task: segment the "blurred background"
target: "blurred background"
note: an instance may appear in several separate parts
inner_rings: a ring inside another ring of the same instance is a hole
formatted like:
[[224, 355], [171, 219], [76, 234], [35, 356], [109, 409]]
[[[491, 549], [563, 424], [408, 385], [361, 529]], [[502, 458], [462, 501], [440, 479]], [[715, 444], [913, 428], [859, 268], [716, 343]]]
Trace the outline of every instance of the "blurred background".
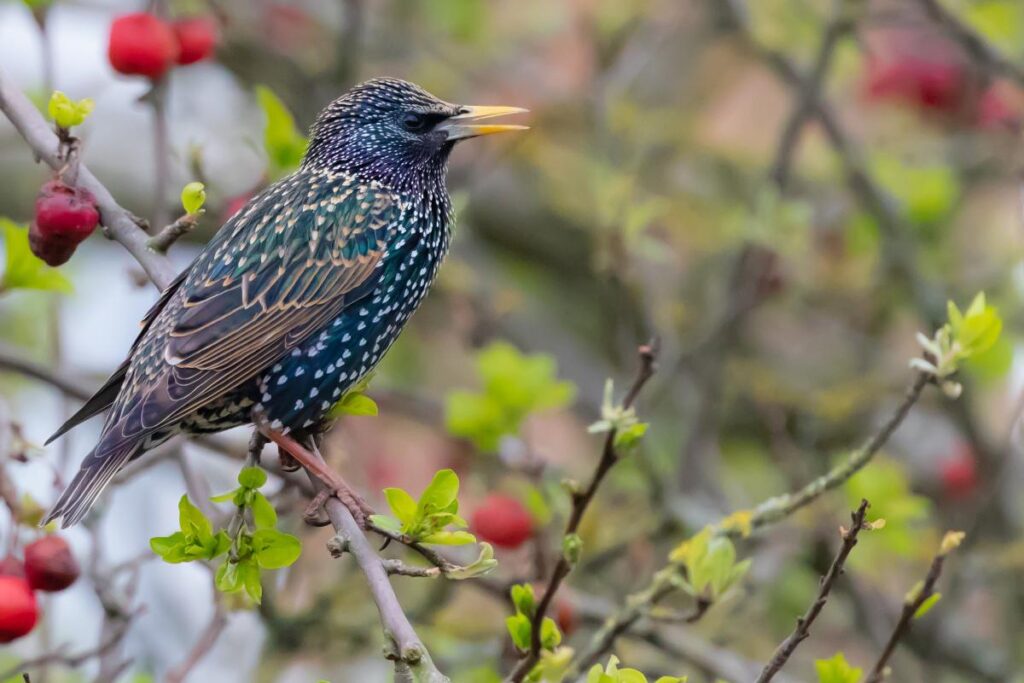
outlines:
[[[659, 639], [622, 637], [615, 654], [648, 674], [690, 674], [692, 681], [734, 680], [735, 664], [764, 662], [812, 600], [850, 510], [865, 496], [886, 526], [863, 538], [821, 619], [786, 669], [790, 680], [815, 680], [813, 662], [839, 651], [866, 669], [887, 639], [906, 592], [923, 575], [945, 528], [967, 530], [966, 546], [946, 567], [940, 604], [916, 626], [894, 661], [898, 682], [1024, 681], [1021, 408], [1020, 301], [1024, 294], [1020, 124], [1024, 107], [1024, 5], [1015, 0], [636, 0], [431, 0], [168, 0], [158, 11], [211, 19], [219, 36], [214, 56], [169, 71], [156, 106], [148, 79], [115, 73], [106, 54], [111, 21], [148, 3], [111, 0], [58, 0], [51, 4], [0, 2], [0, 70], [40, 103], [55, 89], [96, 104], [80, 129], [84, 160], [124, 207], [161, 225], [180, 214], [177, 195], [188, 181], [204, 181], [209, 197], [199, 226], [169, 251], [182, 268], [230, 214], [293, 164], [268, 136], [268, 99], [277, 97], [302, 133], [325, 104], [362, 79], [386, 75], [410, 79], [450, 102], [527, 106], [531, 131], [458, 147], [448, 178], [459, 216], [454, 245], [436, 287], [381, 367], [369, 391], [382, 408], [378, 417], [345, 417], [329, 437], [339, 469], [380, 509], [387, 485], [418, 492], [444, 466], [460, 473], [464, 513], [511, 498], [530, 515], [528, 538], [498, 549], [494, 582], [527, 579], [550, 558], [568, 506], [560, 480], [589, 477], [601, 444], [585, 428], [597, 418], [607, 376], [623, 391], [634, 369], [636, 345], [658, 335], [662, 362], [638, 409], [651, 426], [641, 448], [615, 468], [583, 522], [584, 557], [556, 609], [569, 645], [584, 645], [600, 621], [665, 565], [669, 550], [705, 525], [812, 480], [872, 434], [914, 379], [907, 361], [920, 354], [914, 333], [930, 334], [943, 322], [948, 298], [963, 306], [983, 290], [1006, 323], [1000, 343], [965, 367], [958, 401], [931, 389], [871, 466], [810, 507], [736, 545], [754, 564], [744, 581], [695, 625], [656, 624]], [[173, 532], [181, 493], [230, 490], [239, 461], [194, 444], [179, 443], [105, 498], [99, 516], [65, 536], [94, 577], [128, 561], [138, 586], [115, 585], [137, 613], [117, 646], [125, 680], [160, 680], [187, 655], [215, 612], [210, 572], [202, 566], [169, 565], [147, 557], [149, 537]], [[388, 681], [376, 610], [351, 559], [334, 561], [321, 550], [330, 533], [302, 527], [302, 497], [278, 482], [282, 525], [304, 538], [298, 564], [270, 576], [261, 608], [231, 610], [225, 629], [188, 681]], [[156, 294], [125, 250], [96, 233], [61, 270], [74, 286], [69, 293], [10, 291], [0, 293], [0, 335], [5, 365], [32, 360], [83, 393], [94, 391], [123, 358]], [[489, 683], [513, 662], [502, 597], [471, 582], [396, 578], [399, 595], [438, 664], [456, 681]], [[98, 435], [98, 421], [45, 448], [38, 446], [81, 400], [15, 371], [0, 373], [0, 412], [24, 437], [24, 463], [2, 453], [7, 481], [23, 504], [46, 507], [55, 498], [55, 473], [70, 473]], [[63, 645], [69, 654], [97, 647], [111, 623], [88, 575], [67, 591], [43, 598], [41, 627], [0, 650], [0, 669]], [[0, 216], [26, 224], [46, 172], [6, 119], [0, 123]], [[527, 364], [557, 390], [504, 421], [487, 413], [489, 377], [522, 378]], [[95, 656], [74, 667], [45, 667], [44, 681], [90, 680], [101, 670]], [[235, 459], [245, 453], [243, 429], [218, 441]], [[2, 539], [35, 537], [31, 528], [17, 532], [3, 511]], [[665, 603], [683, 610], [690, 599], [676, 594]]]

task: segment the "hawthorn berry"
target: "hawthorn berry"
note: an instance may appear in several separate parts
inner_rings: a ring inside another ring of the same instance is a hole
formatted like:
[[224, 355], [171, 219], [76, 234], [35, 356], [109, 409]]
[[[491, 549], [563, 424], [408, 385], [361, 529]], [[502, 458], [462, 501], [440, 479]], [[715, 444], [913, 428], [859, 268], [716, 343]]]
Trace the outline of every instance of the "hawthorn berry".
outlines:
[[963, 445], [957, 448], [955, 455], [940, 463], [940, 477], [945, 495], [949, 498], [956, 499], [967, 497], [976, 491], [979, 483], [975, 456], [970, 446]]
[[69, 186], [56, 179], [44, 184], [36, 198], [34, 219], [29, 232], [30, 247], [35, 255], [52, 266], [60, 265], [68, 260], [79, 243], [88, 237], [99, 223], [99, 213], [93, 194], [82, 188]]
[[181, 65], [188, 65], [209, 58], [213, 53], [219, 37], [218, 27], [214, 20], [208, 17], [195, 17], [176, 21], [171, 26], [178, 43], [179, 51], [176, 62]]
[[133, 13], [117, 17], [111, 25], [108, 47], [108, 58], [113, 68], [120, 73], [128, 75], [141, 75], [153, 80], [159, 79], [179, 58], [179, 44], [174, 31], [169, 24], [153, 14], [145, 13]]
[[24, 564], [25, 576], [32, 589], [50, 592], [61, 591], [73, 584], [80, 574], [79, 566], [66, 541], [60, 536], [50, 535], [33, 542], [26, 546], [24, 552], [25, 560]]
[[28, 634], [35, 626], [38, 620], [39, 613], [38, 606], [34, 593], [28, 583], [24, 578], [13, 576], [0, 576], [0, 642], [7, 643]]
[[519, 546], [533, 535], [533, 521], [531, 515], [519, 501], [513, 498], [498, 494], [490, 494], [472, 514], [470, 525], [473, 532], [482, 539], [502, 548], [515, 548]]

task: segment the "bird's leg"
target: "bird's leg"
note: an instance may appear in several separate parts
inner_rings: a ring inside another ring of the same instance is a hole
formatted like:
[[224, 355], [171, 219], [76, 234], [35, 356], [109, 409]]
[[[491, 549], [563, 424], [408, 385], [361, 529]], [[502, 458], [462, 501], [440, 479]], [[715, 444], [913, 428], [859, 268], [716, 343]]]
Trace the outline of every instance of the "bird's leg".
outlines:
[[[264, 419], [256, 419], [257, 429], [290, 455], [325, 485], [326, 489], [315, 497], [313, 501], [319, 509], [329, 497], [335, 496], [346, 506], [360, 525], [366, 527], [367, 517], [374, 512], [368, 505], [347, 483], [343, 478], [328, 466], [319, 453], [312, 452], [289, 435], [270, 427]], [[314, 519], [319, 520], [319, 515], [313, 515]]]

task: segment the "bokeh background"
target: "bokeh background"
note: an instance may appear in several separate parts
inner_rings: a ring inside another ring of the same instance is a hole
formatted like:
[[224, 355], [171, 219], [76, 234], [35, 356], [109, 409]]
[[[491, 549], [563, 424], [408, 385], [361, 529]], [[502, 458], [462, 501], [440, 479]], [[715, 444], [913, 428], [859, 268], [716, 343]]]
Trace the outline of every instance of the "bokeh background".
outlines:
[[[124, 206], [141, 216], [174, 216], [181, 185], [199, 178], [210, 193], [201, 226], [170, 251], [182, 268], [230, 213], [280, 171], [268, 162], [257, 85], [274, 91], [304, 130], [321, 107], [358, 81], [381, 74], [406, 78], [453, 102], [528, 106], [531, 132], [462, 145], [452, 157], [450, 182], [459, 216], [455, 245], [433, 292], [380, 369], [370, 389], [382, 415], [344, 418], [330, 436], [338, 466], [380, 508], [385, 485], [419, 491], [439, 467], [457, 469], [466, 513], [495, 491], [523, 501], [548, 548], [568, 507], [558, 481], [588, 476], [601, 446], [585, 429], [597, 416], [606, 377], [622, 388], [631, 376], [637, 343], [660, 337], [661, 369], [639, 403], [651, 426], [641, 449], [614, 470], [583, 523], [585, 554], [558, 609], [569, 644], [586, 642], [599, 620], [664, 566], [670, 549], [708, 523], [810, 481], [871, 434], [911, 382], [916, 331], [932, 334], [950, 298], [964, 305], [983, 290], [1006, 322], [999, 345], [966, 367], [958, 401], [930, 390], [876, 460], [840, 490], [736, 547], [754, 565], [743, 583], [695, 625], [655, 624], [661, 640], [622, 637], [614, 652], [648, 674], [691, 674], [691, 681], [733, 680], [712, 662], [763, 662], [809, 604], [836, 545], [836, 530], [863, 495], [887, 526], [864, 537], [813, 634], [786, 669], [792, 680], [815, 680], [812, 661], [843, 651], [849, 661], [869, 667], [897, 617], [904, 594], [924, 573], [944, 529], [966, 530], [965, 547], [947, 564], [940, 603], [916, 627], [895, 660], [898, 682], [1024, 681], [1022, 505], [1020, 313], [1023, 290], [1020, 119], [1024, 112], [1024, 6], [1014, 0], [948, 0], [939, 4], [1008, 61], [1002, 66], [971, 53], [918, 0], [638, 0], [341, 0], [168, 0], [170, 12], [213, 14], [222, 32], [216, 58], [172, 71], [167, 87], [168, 179], [158, 197], [153, 113], [144, 79], [114, 74], [106, 58], [107, 32], [115, 15], [146, 8], [140, 2], [59, 0], [46, 10], [45, 34], [23, 2], [0, 3], [0, 69], [39, 101], [54, 87], [97, 104], [80, 133], [86, 162]], [[300, 498], [285, 489], [277, 499], [306, 548], [299, 564], [274, 576], [261, 609], [232, 611], [226, 630], [189, 681], [387, 681], [392, 673], [381, 652], [376, 611], [351, 560], [333, 561], [321, 548], [329, 533], [302, 528]], [[124, 249], [97, 234], [63, 268], [73, 293], [8, 292], [0, 296], [0, 336], [5, 347], [90, 390], [122, 360], [155, 293]], [[150, 536], [171, 533], [187, 474], [214, 493], [231, 488], [238, 460], [183, 442], [174, 453], [108, 494], [94, 528], [66, 534], [79, 556], [110, 566], [145, 554]], [[396, 579], [400, 595], [432, 654], [455, 681], [492, 682], [511, 662], [503, 600], [470, 583]], [[133, 604], [145, 606], [124, 638], [125, 680], [159, 679], [188, 652], [214, 612], [209, 570], [144, 560]], [[574, 395], [501, 430], [466, 408], [465, 391], [480, 391], [480, 353], [499, 340], [551, 360]], [[96, 645], [104, 615], [93, 588], [87, 580], [44, 602], [44, 623], [32, 636], [0, 650], [0, 667], [66, 643], [70, 652]], [[28, 442], [41, 444], [76, 401], [14, 372], [0, 374], [0, 399]], [[96, 439], [97, 423], [4, 468], [19, 492], [45, 506], [54, 499], [54, 470], [69, 472]], [[45, 173], [8, 122], [0, 120], [0, 216], [26, 223]], [[498, 551], [497, 579], [533, 578], [537, 543]], [[89, 680], [98, 670], [92, 659], [74, 671], [51, 666], [45, 681]], [[545, 463], [540, 477], [523, 474], [523, 452]], [[221, 440], [236, 456], [245, 450], [246, 432]], [[820, 106], [806, 74], [820, 75]]]

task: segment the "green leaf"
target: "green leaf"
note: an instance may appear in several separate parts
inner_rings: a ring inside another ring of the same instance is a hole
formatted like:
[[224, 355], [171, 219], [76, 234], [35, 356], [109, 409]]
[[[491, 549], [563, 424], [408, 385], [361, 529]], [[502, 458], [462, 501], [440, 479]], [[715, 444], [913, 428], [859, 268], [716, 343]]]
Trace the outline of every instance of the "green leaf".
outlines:
[[0, 282], [0, 290], [29, 289], [69, 293], [73, 290], [70, 282], [57, 270], [48, 266], [31, 252], [28, 239], [28, 230], [5, 218], [0, 218], [0, 225], [4, 238], [5, 260], [5, 269]]
[[506, 618], [506, 626], [508, 631], [515, 646], [520, 650], [524, 651], [529, 650], [530, 646], [532, 632], [530, 618], [521, 613]]
[[205, 516], [200, 509], [189, 501], [187, 495], [183, 495], [179, 501], [179, 521], [182, 532], [191, 539], [195, 539], [201, 542], [211, 539], [213, 535], [211, 522]]
[[416, 516], [417, 510], [417, 502], [412, 496], [401, 488], [390, 487], [383, 490], [387, 501], [392, 511], [399, 520], [403, 523], [412, 523]]
[[250, 489], [257, 489], [263, 486], [267, 480], [267, 474], [259, 467], [245, 467], [239, 472], [238, 481], [242, 487]]
[[934, 593], [922, 602], [922, 603], [914, 613], [913, 618], [917, 619], [922, 617], [926, 614], [938, 603], [942, 596], [941, 593]]
[[264, 145], [271, 167], [271, 175], [276, 178], [297, 168], [300, 164], [308, 146], [308, 141], [298, 130], [291, 114], [271, 89], [260, 84], [256, 89], [257, 98], [267, 120], [264, 136]]
[[154, 537], [150, 539], [150, 546], [154, 553], [161, 557], [165, 562], [174, 563], [185, 561], [183, 554], [183, 548], [187, 545], [187, 540], [184, 534], [179, 531], [165, 537]]
[[403, 533], [402, 530], [402, 524], [399, 520], [389, 516], [376, 514], [370, 516], [370, 521], [376, 526], [389, 531], [399, 534]]
[[237, 591], [242, 587], [241, 580], [238, 570], [238, 563], [229, 561], [225, 561], [218, 568], [215, 574], [215, 585], [218, 590], [225, 593], [231, 593]]
[[373, 399], [363, 393], [350, 391], [328, 411], [327, 417], [332, 419], [340, 417], [344, 415], [363, 416], [377, 416], [379, 413], [379, 407]]
[[476, 539], [474, 535], [465, 531], [440, 531], [428, 535], [420, 539], [422, 543], [440, 545], [465, 545], [475, 543]]
[[542, 647], [548, 650], [553, 650], [561, 643], [562, 635], [555, 621], [550, 617], [544, 617], [541, 623], [541, 641]]
[[451, 571], [446, 574], [447, 577], [454, 580], [461, 580], [474, 578], [488, 573], [497, 567], [498, 563], [494, 556], [493, 547], [488, 543], [482, 543], [480, 547], [480, 552], [476, 560], [472, 563], [457, 570]]
[[617, 431], [614, 440], [614, 445], [621, 450], [627, 450], [636, 446], [642, 439], [648, 430], [649, 424], [644, 422], [637, 422], [623, 429]]
[[271, 529], [264, 528], [256, 531], [252, 536], [253, 551], [260, 568], [267, 569], [276, 569], [288, 566], [294, 563], [301, 553], [301, 543], [297, 537]]
[[211, 497], [210, 501], [215, 503], [219, 503], [233, 501], [240, 490], [241, 489], [236, 489]]
[[251, 503], [251, 507], [254, 523], [257, 529], [274, 529], [277, 524], [277, 514], [273, 506], [262, 493], [256, 492]]
[[862, 675], [862, 669], [855, 667], [848, 664], [842, 652], [838, 652], [835, 656], [830, 659], [824, 660], [816, 660], [815, 667], [818, 678], [818, 683], [858, 683]]
[[457, 474], [452, 469], [444, 469], [437, 472], [430, 483], [421, 495], [418, 505], [418, 509], [427, 512], [439, 511], [444, 510], [457, 501], [459, 482]]
[[260, 567], [250, 559], [249, 561], [240, 562], [238, 566], [238, 572], [241, 583], [249, 597], [257, 604], [261, 603], [262, 593], [262, 588], [260, 572]]
[[535, 608], [535, 595], [534, 590], [531, 584], [514, 584], [510, 590], [510, 596], [517, 612], [529, 616], [533, 615]]
[[95, 107], [92, 99], [87, 98], [77, 101], [73, 101], [64, 93], [60, 91], [53, 91], [48, 104], [48, 112], [52, 120], [61, 128], [69, 129], [82, 123]]
[[180, 196], [182, 205], [186, 213], [192, 215], [198, 213], [202, 208], [206, 199], [206, 192], [204, 184], [200, 182], [190, 182], [184, 186]]

